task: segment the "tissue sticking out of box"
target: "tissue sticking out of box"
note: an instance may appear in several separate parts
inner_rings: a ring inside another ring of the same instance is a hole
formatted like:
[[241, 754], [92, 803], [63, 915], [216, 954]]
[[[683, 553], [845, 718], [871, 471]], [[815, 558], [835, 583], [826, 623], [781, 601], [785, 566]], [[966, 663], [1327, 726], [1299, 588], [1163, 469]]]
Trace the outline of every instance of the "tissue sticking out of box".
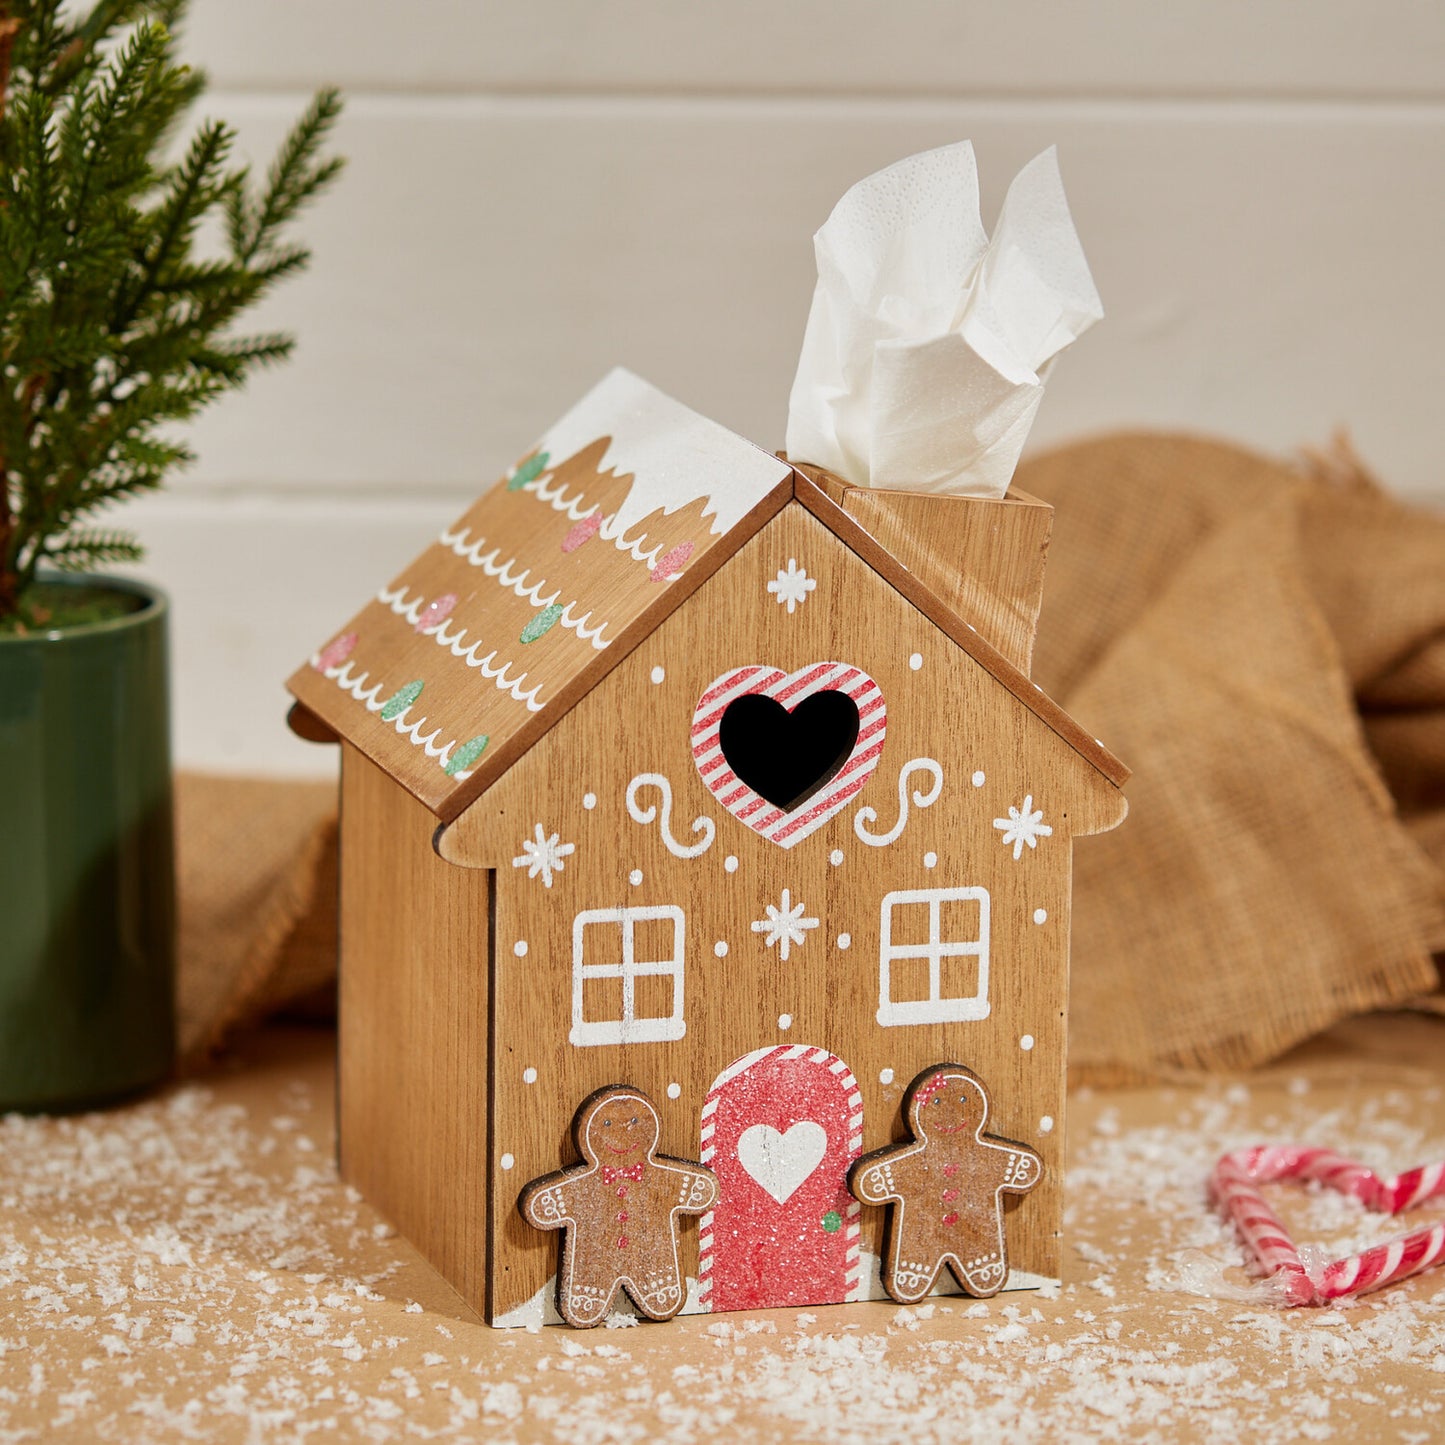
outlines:
[[852, 186], [814, 237], [818, 278], [790, 402], [786, 449], [790, 458], [823, 466], [855, 485], [992, 497], [1005, 495], [1056, 356], [1104, 314], [1067, 205], [1053, 147], [1034, 159], [1012, 181], [991, 241], [980, 221], [976, 162], [971, 143], [963, 142], [906, 158]]

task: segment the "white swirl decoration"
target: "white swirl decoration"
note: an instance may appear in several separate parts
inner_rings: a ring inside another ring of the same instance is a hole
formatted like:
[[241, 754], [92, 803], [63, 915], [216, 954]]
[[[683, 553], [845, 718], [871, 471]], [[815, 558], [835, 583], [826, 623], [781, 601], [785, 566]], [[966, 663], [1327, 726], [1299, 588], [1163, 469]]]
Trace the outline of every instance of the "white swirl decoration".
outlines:
[[[702, 855], [713, 845], [716, 829], [715, 823], [705, 816], [698, 816], [691, 825], [693, 833], [701, 835], [701, 842], [685, 847], [671, 833], [672, 791], [668, 779], [660, 774], [646, 773], [635, 776], [629, 783], [626, 795], [626, 803], [629, 814], [638, 824], [649, 825], [660, 814], [659, 825], [663, 841], [670, 853], [679, 858], [694, 858]], [[638, 801], [638, 793], [646, 787], [656, 787], [661, 794], [660, 803], [643, 807]]]
[[943, 769], [938, 762], [930, 758], [922, 757], [910, 760], [901, 767], [898, 778], [899, 812], [897, 823], [884, 834], [871, 833], [868, 826], [877, 822], [877, 812], [871, 807], [862, 807], [855, 816], [854, 825], [856, 834], [863, 843], [875, 847], [889, 846], [900, 837], [907, 823], [909, 814], [909, 795], [908, 780], [913, 773], [928, 773], [933, 781], [926, 790], [914, 789], [912, 793], [913, 806], [924, 809], [937, 801], [943, 786]]

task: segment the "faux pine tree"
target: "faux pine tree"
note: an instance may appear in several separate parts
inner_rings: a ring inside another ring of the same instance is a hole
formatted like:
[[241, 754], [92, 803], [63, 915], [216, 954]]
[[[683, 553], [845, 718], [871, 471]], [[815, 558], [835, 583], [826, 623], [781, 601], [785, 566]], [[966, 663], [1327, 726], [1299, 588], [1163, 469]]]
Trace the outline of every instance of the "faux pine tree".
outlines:
[[310, 252], [286, 238], [296, 214], [337, 174], [342, 161], [324, 154], [324, 142], [341, 109], [336, 91], [318, 92], [259, 183], [232, 158], [234, 132], [222, 122], [206, 119], [183, 147], [174, 138], [182, 119], [204, 90], [205, 77], [176, 58], [176, 30], [189, 0], [100, 0], [88, 9], [58, 0], [0, 0], [0, 633], [62, 623], [36, 576], [41, 566], [80, 572], [141, 556], [135, 537], [104, 524], [95, 514], [129, 496], [153, 489], [192, 457], [175, 427], [264, 366], [285, 359], [294, 343], [286, 335], [236, 335], [235, 321], [283, 279], [306, 266]]

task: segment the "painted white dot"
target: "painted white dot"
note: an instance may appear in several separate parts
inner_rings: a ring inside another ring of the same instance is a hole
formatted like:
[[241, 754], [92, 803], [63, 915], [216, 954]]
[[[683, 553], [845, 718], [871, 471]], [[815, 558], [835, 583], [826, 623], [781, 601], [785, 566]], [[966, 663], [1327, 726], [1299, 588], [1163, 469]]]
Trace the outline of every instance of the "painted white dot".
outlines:
[[923, 658], [921, 653], [915, 652], [909, 656], [909, 666], [912, 670], [916, 671], [920, 670], [923, 664]]
[[1042, 908], [1036, 908], [1032, 915], [1032, 921], [1037, 925], [1042, 925], [1047, 921], [1048, 915], [1047, 911]]
[[675, 1082], [671, 1082], [667, 1087], [666, 1092], [668, 1099], [677, 1099], [681, 1093], [681, 1085]]
[[729, 951], [729, 944], [724, 940], [718, 940], [713, 947], [713, 952], [717, 958], [722, 958], [726, 957]]
[[844, 852], [840, 849], [833, 849], [829, 856], [830, 864], [836, 867], [842, 864], [844, 860]]
[[893, 1083], [895, 1075], [893, 1069], [889, 1067], [885, 1067], [880, 1071], [879, 1078], [880, 1083], [884, 1085], [889, 1085]]
[[523, 1072], [523, 1082], [530, 1085], [535, 1083], [538, 1077], [537, 1070], [533, 1067], [527, 1067]]
[[739, 865], [739, 859], [734, 855], [728, 855], [724, 860], [724, 867], [727, 872], [732, 873], [736, 871]]
[[510, 1153], [504, 1153], [501, 1157], [499, 1162], [501, 1168], [505, 1171], [511, 1170], [515, 1164], [514, 1156]]
[[513, 950], [515, 957], [525, 957], [528, 952], [528, 944], [526, 940], [518, 940], [514, 943]]
[[785, 1031], [791, 1028], [793, 1020], [790, 1014], [784, 1013], [779, 1016], [777, 1025], [779, 1029]]
[[1039, 1126], [1040, 1133], [1048, 1133], [1052, 1131], [1054, 1127], [1054, 1120], [1052, 1116], [1045, 1115], [1040, 1119]]
[[932, 869], [936, 866], [938, 861], [937, 854], [932, 851], [927, 851], [923, 857], [923, 866], [927, 869]]
[[982, 787], [986, 780], [986, 776], [983, 770], [977, 770], [972, 775], [971, 782], [974, 787]]
[[651, 669], [650, 677], [653, 684], [661, 684], [665, 679], [665, 670], [662, 666], [658, 665]]
[[1022, 1050], [1027, 1051], [1032, 1050], [1035, 1044], [1035, 1038], [1030, 1034], [1024, 1034], [1019, 1041], [1020, 1046]]
[[642, 870], [633, 868], [628, 875], [630, 884], [635, 887], [641, 884], [643, 880], [643, 875]]
[[844, 932], [838, 935], [836, 945], [840, 950], [847, 950], [851, 945], [851, 934]]
[[597, 802], [597, 798], [595, 794], [591, 792], [585, 793], [582, 801], [584, 809], [590, 811], [596, 808]]

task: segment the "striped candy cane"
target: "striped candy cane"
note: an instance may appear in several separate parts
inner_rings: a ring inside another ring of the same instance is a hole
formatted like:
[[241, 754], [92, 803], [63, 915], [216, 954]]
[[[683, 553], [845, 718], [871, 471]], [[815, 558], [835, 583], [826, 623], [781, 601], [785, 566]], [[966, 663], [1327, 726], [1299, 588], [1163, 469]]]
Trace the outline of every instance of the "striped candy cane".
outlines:
[[1216, 1165], [1210, 1184], [1212, 1197], [1233, 1222], [1264, 1276], [1278, 1279], [1286, 1306], [1309, 1305], [1366, 1293], [1425, 1270], [1445, 1258], [1445, 1222], [1422, 1228], [1327, 1265], [1317, 1280], [1311, 1279], [1285, 1226], [1263, 1198], [1259, 1186], [1276, 1181], [1312, 1181], [1361, 1201], [1369, 1210], [1394, 1215], [1445, 1192], [1445, 1162], [1414, 1169], [1385, 1180], [1371, 1170], [1328, 1149], [1294, 1146], [1258, 1146], [1225, 1155]]

